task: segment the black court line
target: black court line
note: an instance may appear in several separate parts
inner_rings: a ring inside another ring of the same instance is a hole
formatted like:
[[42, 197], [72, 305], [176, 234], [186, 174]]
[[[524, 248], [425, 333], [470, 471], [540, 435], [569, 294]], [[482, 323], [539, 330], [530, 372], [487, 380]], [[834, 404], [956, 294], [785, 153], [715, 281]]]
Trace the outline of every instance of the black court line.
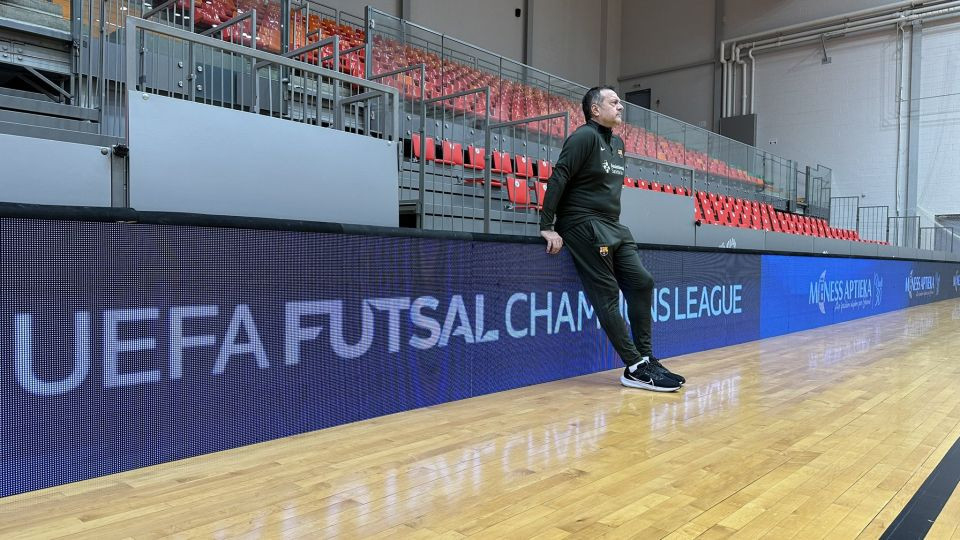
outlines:
[[960, 440], [957, 440], [951, 448], [880, 538], [894, 540], [923, 538], [927, 533], [960, 482]]

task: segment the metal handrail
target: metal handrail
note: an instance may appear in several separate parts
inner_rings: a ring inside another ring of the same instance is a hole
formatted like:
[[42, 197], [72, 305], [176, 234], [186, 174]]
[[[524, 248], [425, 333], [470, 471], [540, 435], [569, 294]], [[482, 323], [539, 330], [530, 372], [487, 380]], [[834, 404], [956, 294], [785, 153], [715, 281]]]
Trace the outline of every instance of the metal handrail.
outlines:
[[[413, 102], [419, 101], [420, 117], [426, 119], [425, 86], [426, 66], [423, 62], [372, 76], [367, 76], [370, 81], [393, 76], [408, 72], [419, 71], [420, 75], [419, 82], [419, 99]], [[425, 192], [426, 182], [425, 159], [421, 159], [418, 169], [418, 179], [417, 224], [417, 228], [423, 228], [423, 224], [425, 215]], [[425, 143], [426, 137], [426, 130], [424, 122], [420, 122], [418, 133], [421, 141]], [[367, 66], [367, 75], [369, 75], [369, 68], [370, 64], [368, 61]], [[369, 42], [363, 48], [369, 48]]]
[[[504, 77], [504, 63], [519, 69], [518, 74], [523, 73], [527, 79], [531, 77], [545, 79], [548, 85], [547, 91], [554, 95], [561, 95], [554, 84], [565, 90], [575, 89], [580, 92], [586, 92], [587, 86], [551, 74], [531, 66], [512, 60], [483, 48], [387, 13], [368, 5], [367, 10], [367, 42], [372, 45], [372, 34], [376, 32], [389, 35], [396, 39], [417, 39], [433, 46], [439, 46], [441, 58], [449, 52], [445, 50], [447, 43], [455, 44], [480, 54], [499, 59], [498, 72]], [[739, 163], [735, 161], [728, 161], [724, 151], [713, 152], [710, 147], [748, 150], [764, 160], [780, 163], [789, 161], [783, 157], [678, 119], [629, 104], [625, 104], [627, 108], [638, 110], [650, 115], [656, 123], [667, 122], [675, 125], [678, 132], [706, 137], [707, 144], [705, 148], [687, 148], [687, 135], [678, 141], [656, 128], [650, 129], [641, 124], [631, 123], [635, 127], [649, 131], [659, 137], [680, 143], [689, 151], [700, 153], [710, 159], [718, 159], [749, 173], [763, 177], [763, 172], [752, 171], [750, 163]], [[438, 39], [438, 41], [429, 41], [425, 38], [406, 35], [403, 27], [417, 30], [421, 33], [428, 34]], [[374, 26], [371, 19], [392, 21], [385, 26]], [[450, 49], [460, 55], [467, 55], [463, 50]], [[388, 25], [395, 21], [402, 28], [394, 28]], [[768, 183], [772, 182], [770, 178], [763, 178]], [[561, 92], [564, 96], [570, 92]], [[642, 159], [648, 159], [643, 156], [638, 156]]]
[[157, 13], [161, 12], [165, 10], [170, 6], [177, 2], [179, 0], [166, 0], [158, 6], [151, 9], [143, 14], [142, 18], [145, 20], [150, 18]]
[[[569, 113], [565, 111], [560, 113], [554, 113], [488, 125], [486, 132], [487, 162], [485, 165], [485, 206], [484, 210], [485, 216], [485, 225], [487, 225], [490, 219], [492, 191], [490, 184], [490, 171], [492, 167], [493, 152], [491, 146], [491, 136], [493, 131], [502, 129], [508, 127], [516, 126], [558, 118], [563, 118], [564, 124], [563, 139], [565, 139], [569, 133]], [[483, 232], [489, 232], [488, 228]]]
[[253, 49], [256, 49], [257, 23], [257, 11], [255, 9], [234, 17], [221, 24], [199, 33], [199, 35], [206, 36], [211, 36], [243, 21], [247, 19], [252, 19], [251, 32]]
[[[138, 44], [137, 33], [142, 30], [182, 40], [194, 45], [202, 45], [221, 49], [238, 55], [252, 58], [254, 78], [261, 66], [269, 64], [302, 71], [321, 77], [325, 77], [376, 92], [381, 96], [389, 96], [393, 111], [392, 140], [399, 141], [399, 93], [395, 88], [343, 73], [252, 48], [228, 42], [128, 15], [126, 29], [126, 83], [128, 91], [139, 88], [139, 60], [144, 51]], [[259, 108], [259, 92], [258, 85], [254, 84], [254, 106]], [[334, 110], [339, 111], [343, 101], [338, 98], [334, 104]], [[342, 127], [337, 123], [338, 129]]]

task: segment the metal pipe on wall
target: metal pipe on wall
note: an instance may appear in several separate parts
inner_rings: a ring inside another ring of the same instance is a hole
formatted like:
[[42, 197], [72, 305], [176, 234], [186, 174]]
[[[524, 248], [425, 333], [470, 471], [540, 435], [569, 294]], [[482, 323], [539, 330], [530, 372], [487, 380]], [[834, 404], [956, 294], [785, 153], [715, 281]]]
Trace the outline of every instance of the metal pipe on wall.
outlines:
[[880, 13], [898, 11], [905, 7], [935, 3], [942, 3], [942, 0], [904, 0], [899, 2], [828, 17], [781, 27], [761, 32], [736, 37], [725, 40], [720, 45], [753, 40], [774, 34], [782, 34], [796, 30], [801, 30], [816, 26], [842, 22], [847, 22], [851, 19]]
[[[906, 0], [899, 2], [786, 26], [720, 41], [720, 53], [724, 76], [724, 95], [722, 101], [722, 109], [725, 117], [731, 114], [735, 106], [736, 70], [728, 64], [736, 61], [734, 52], [738, 44], [749, 39], [754, 39], [750, 49], [759, 51], [802, 42], [795, 40], [808, 36], [818, 38], [828, 32], [832, 35], [863, 30], [879, 26], [896, 22], [900, 22], [905, 15], [904, 8], [920, 7], [910, 10], [908, 16], [931, 14], [940, 18], [951, 14], [947, 12], [950, 7], [960, 4], [955, 1], [933, 0]], [[728, 44], [731, 48], [731, 62], [726, 61], [726, 49]], [[793, 32], [789, 39], [784, 41], [784, 33]], [[851, 23], [854, 18], [865, 19]]]
[[848, 22], [801, 32], [791, 35], [785, 42], [782, 36], [755, 41], [755, 50], [767, 49], [772, 45], [786, 45], [791, 44], [802, 38], [818, 38], [822, 35], [827, 37], [879, 27], [887, 24], [900, 23], [931, 15], [942, 16], [942, 13], [951, 11], [955, 6], [960, 6], [960, 0], [941, 1], [938, 4], [908, 11], [899, 11], [865, 19], [852, 24]]
[[725, 42], [721, 42], [720, 53], [720, 60], [722, 73], [721, 100], [721, 117], [725, 117], [729, 116], [728, 99], [729, 101], [729, 86], [731, 77], [730, 70], [730, 66], [726, 58]]
[[[853, 25], [840, 25], [832, 30], [821, 29], [805, 32], [784, 41], [781, 36], [773, 40], [769, 39], [753, 43], [748, 49], [748, 55], [753, 63], [750, 88], [751, 102], [750, 112], [753, 113], [756, 71], [753, 53], [788, 46], [796, 45], [815, 40], [828, 38], [875, 29], [892, 24], [902, 25], [917, 20], [935, 20], [960, 14], [960, 0], [953, 0], [906, 13], [902, 12], [887, 14], [872, 22], [865, 20]], [[734, 45], [734, 49], [739, 56], [740, 45]]]
[[741, 47], [738, 44], [735, 55], [737, 63], [740, 67], [742, 73], [741, 90], [741, 104], [739, 112], [740, 116], [746, 114], [747, 98], [747, 70], [745, 61], [740, 58]]
[[942, 7], [937, 9], [915, 14], [901, 16], [895, 21], [880, 21], [825, 33], [801, 37], [780, 42], [754, 47], [751, 49], [754, 51], [759, 51], [797, 44], [807, 41], [819, 39], [820, 37], [829, 38], [851, 33], [869, 30], [896, 23], [902, 24], [925, 19], [928, 15], [940, 18], [960, 13], [960, 0], [949, 3], [951, 7]]
[[755, 98], [754, 100], [755, 92], [756, 62], [756, 60], [753, 55], [753, 51], [752, 47], [748, 51], [748, 57], [751, 63], [750, 90], [750, 98], [749, 115], [754, 113]]

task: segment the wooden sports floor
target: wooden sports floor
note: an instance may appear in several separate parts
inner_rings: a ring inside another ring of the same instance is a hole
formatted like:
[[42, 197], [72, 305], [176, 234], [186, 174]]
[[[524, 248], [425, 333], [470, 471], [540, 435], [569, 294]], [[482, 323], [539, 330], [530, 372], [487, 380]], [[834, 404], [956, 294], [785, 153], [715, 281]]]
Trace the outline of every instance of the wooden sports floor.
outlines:
[[[610, 371], [422, 409], [0, 500], [0, 537], [7, 538], [463, 538], [851, 538], [880, 538], [960, 438], [960, 301], [947, 301], [824, 328], [666, 360], [666, 365], [688, 377], [687, 387], [674, 395], [621, 388], [618, 371]], [[927, 538], [960, 538], [960, 493], [953, 484], [929, 530]]]

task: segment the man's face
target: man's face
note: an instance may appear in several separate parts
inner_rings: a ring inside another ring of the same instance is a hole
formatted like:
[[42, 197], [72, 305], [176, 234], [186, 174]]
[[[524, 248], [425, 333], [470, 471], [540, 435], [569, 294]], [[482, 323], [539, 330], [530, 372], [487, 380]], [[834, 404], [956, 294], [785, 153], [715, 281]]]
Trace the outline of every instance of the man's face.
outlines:
[[600, 102], [593, 105], [594, 119], [597, 123], [605, 127], [614, 128], [622, 123], [622, 112], [624, 107], [617, 94], [613, 90], [603, 89], [600, 93]]

